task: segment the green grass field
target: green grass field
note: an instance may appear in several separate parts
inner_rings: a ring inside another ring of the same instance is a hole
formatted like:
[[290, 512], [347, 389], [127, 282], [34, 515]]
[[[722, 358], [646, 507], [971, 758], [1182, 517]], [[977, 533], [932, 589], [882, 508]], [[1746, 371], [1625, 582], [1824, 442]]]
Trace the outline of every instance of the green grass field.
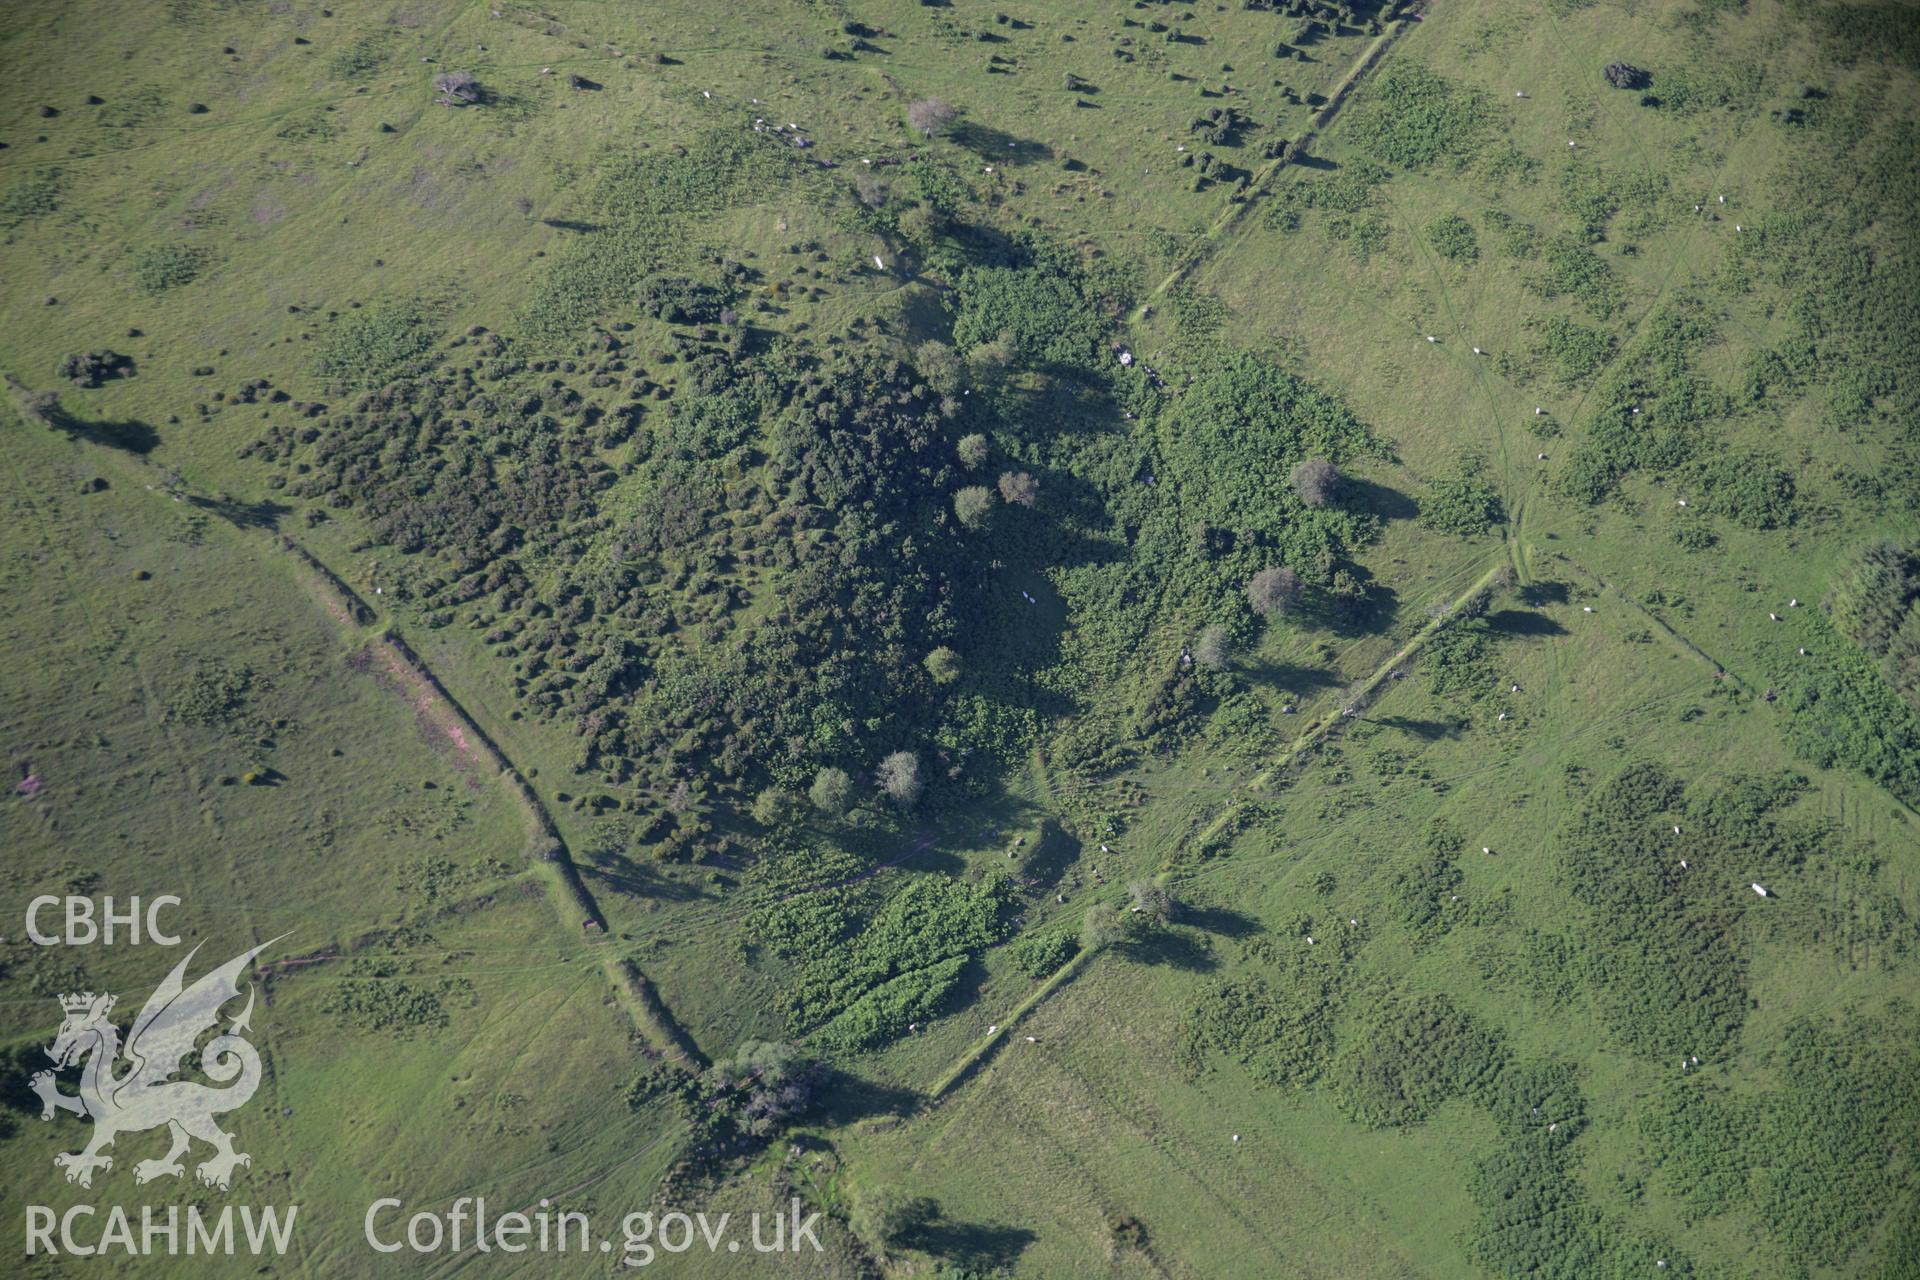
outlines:
[[[0, 1243], [29, 1273], [568, 1274], [618, 1270], [618, 1255], [377, 1254], [361, 1218], [382, 1195], [441, 1212], [464, 1196], [592, 1213], [819, 1211], [822, 1250], [770, 1258], [696, 1248], [652, 1263], [673, 1276], [1903, 1277], [1920, 1273], [1920, 435], [1920, 10], [1895, 1], [1549, 0], [1537, 5], [1073, 4], [338, 4], [82, 0], [0, 13], [0, 503], [0, 729], [13, 770], [0, 797]], [[253, 1158], [229, 1191], [131, 1178], [158, 1134], [126, 1134], [90, 1189], [54, 1168], [85, 1130], [31, 1095], [66, 993], [118, 992], [120, 1029], [180, 955], [154, 946], [37, 947], [23, 931], [33, 897], [166, 894], [199, 965], [258, 946], [260, 1093], [230, 1124]], [[294, 1244], [281, 1259], [29, 1256], [26, 1206], [224, 1204], [300, 1204]], [[1293, 477], [1308, 459], [1338, 467], [1324, 493]]]

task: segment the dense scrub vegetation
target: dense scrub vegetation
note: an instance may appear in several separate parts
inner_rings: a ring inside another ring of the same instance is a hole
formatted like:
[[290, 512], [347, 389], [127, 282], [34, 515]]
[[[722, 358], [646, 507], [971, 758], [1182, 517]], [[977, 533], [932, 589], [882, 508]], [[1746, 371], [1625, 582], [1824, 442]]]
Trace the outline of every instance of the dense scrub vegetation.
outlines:
[[1880, 542], [1861, 549], [1838, 573], [1825, 603], [1836, 628], [1868, 655], [1881, 660], [1886, 679], [1908, 702], [1920, 709], [1920, 545], [1903, 546], [1892, 542]]
[[1472, 91], [1455, 84], [1419, 63], [1395, 62], [1374, 82], [1366, 99], [1355, 108], [1346, 128], [1354, 142], [1377, 160], [1400, 168], [1417, 169], [1445, 162], [1458, 165], [1475, 152], [1485, 125], [1484, 108]]

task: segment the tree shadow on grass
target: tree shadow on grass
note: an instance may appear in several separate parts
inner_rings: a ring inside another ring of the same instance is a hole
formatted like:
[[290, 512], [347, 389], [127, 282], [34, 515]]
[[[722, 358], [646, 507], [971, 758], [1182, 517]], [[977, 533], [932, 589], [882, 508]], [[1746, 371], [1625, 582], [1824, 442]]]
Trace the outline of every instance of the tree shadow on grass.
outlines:
[[1244, 938], [1261, 931], [1262, 927], [1258, 920], [1249, 915], [1231, 908], [1214, 906], [1198, 907], [1189, 905], [1180, 912], [1181, 922], [1208, 932], [1232, 938]]
[[1519, 594], [1522, 601], [1528, 605], [1536, 608], [1551, 604], [1567, 604], [1570, 598], [1570, 591], [1567, 583], [1557, 582], [1538, 582], [1529, 584], [1522, 588]]
[[1565, 635], [1569, 634], [1567, 628], [1543, 614], [1527, 610], [1505, 609], [1488, 615], [1486, 621], [1489, 629], [1506, 636], [1540, 638]]
[[1312, 690], [1337, 687], [1341, 682], [1335, 674], [1325, 669], [1282, 662], [1250, 662], [1241, 668], [1241, 672], [1251, 684], [1260, 685], [1299, 697]]
[[1459, 736], [1463, 726], [1457, 721], [1424, 720], [1407, 717], [1373, 717], [1371, 722], [1380, 727], [1394, 729], [1423, 740], [1432, 741]]
[[990, 163], [1013, 166], [1032, 164], [1051, 157], [1051, 149], [1036, 141], [1018, 138], [1002, 130], [972, 121], [961, 121], [950, 127], [946, 136], [953, 142]]
[[980, 1273], [1008, 1272], [1037, 1237], [1030, 1229], [1005, 1225], [955, 1221], [935, 1207], [930, 1214], [901, 1234], [900, 1243], [938, 1258], [954, 1262]]
[[1128, 957], [1140, 963], [1159, 965], [1191, 972], [1210, 972], [1219, 968], [1219, 961], [1203, 938], [1183, 929], [1163, 926], [1120, 945]]
[[592, 880], [622, 893], [667, 902], [701, 901], [715, 896], [696, 885], [663, 875], [651, 866], [640, 863], [619, 852], [597, 852], [576, 860], [576, 867], [583, 880]]
[[188, 496], [186, 502], [195, 508], [220, 517], [237, 527], [277, 531], [280, 519], [292, 512], [292, 508], [267, 499], [254, 502], [241, 502], [230, 499]]
[[822, 1100], [812, 1119], [830, 1126], [839, 1126], [878, 1116], [905, 1116], [917, 1108], [924, 1099], [917, 1092], [856, 1076], [838, 1067], [824, 1067], [824, 1084], [820, 1092]]
[[1415, 519], [1419, 513], [1418, 505], [1405, 494], [1388, 486], [1369, 480], [1353, 477], [1344, 477], [1341, 483], [1341, 504], [1367, 511], [1385, 521]]
[[1082, 845], [1079, 839], [1069, 834], [1055, 822], [1049, 820], [1044, 825], [1033, 851], [1019, 866], [1023, 876], [1034, 881], [1039, 889], [1052, 890], [1081, 855]]
[[73, 438], [139, 455], [149, 454], [160, 442], [159, 433], [149, 424], [136, 420], [92, 422], [78, 418], [56, 404], [43, 411], [44, 419], [49, 426]]

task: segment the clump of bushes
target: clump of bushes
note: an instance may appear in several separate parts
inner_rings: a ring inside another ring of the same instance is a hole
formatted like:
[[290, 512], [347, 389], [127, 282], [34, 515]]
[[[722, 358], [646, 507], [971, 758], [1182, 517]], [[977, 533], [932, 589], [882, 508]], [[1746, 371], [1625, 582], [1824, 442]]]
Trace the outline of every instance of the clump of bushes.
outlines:
[[1471, 223], [1457, 214], [1445, 214], [1429, 223], [1425, 231], [1429, 244], [1441, 255], [1457, 262], [1470, 263], [1479, 257], [1478, 238]]
[[163, 244], [149, 247], [135, 255], [132, 264], [134, 278], [141, 288], [149, 294], [156, 294], [185, 285], [197, 278], [212, 261], [211, 251], [200, 247], [178, 244]]
[[452, 71], [439, 74], [433, 79], [433, 87], [440, 96], [436, 100], [439, 104], [458, 107], [480, 103], [484, 98], [484, 90], [473, 73], [464, 71]]
[[1032, 978], [1042, 978], [1052, 973], [1069, 960], [1080, 950], [1079, 939], [1072, 934], [1057, 931], [1025, 935], [1007, 948], [1008, 959], [1023, 973]]
[[1625, 62], [1613, 62], [1604, 69], [1604, 76], [1608, 83], [1616, 88], [1626, 90], [1643, 90], [1651, 81], [1650, 73]]
[[84, 389], [96, 388], [108, 379], [133, 376], [135, 369], [131, 358], [111, 350], [101, 350], [67, 355], [57, 367], [57, 375]]
[[1387, 165], [1417, 170], [1445, 161], [1458, 164], [1471, 155], [1486, 127], [1486, 111], [1476, 94], [1417, 63], [1392, 62], [1353, 108], [1347, 125], [1349, 136], [1361, 149]]
[[425, 308], [413, 303], [393, 302], [348, 313], [333, 323], [319, 344], [318, 371], [329, 380], [353, 387], [378, 386], [414, 369], [431, 351], [438, 335]]
[[1476, 455], [1468, 455], [1458, 461], [1450, 473], [1437, 477], [1429, 483], [1427, 495], [1420, 501], [1420, 520], [1427, 527], [1465, 537], [1481, 536], [1506, 519], [1503, 503], [1487, 477], [1484, 460]]

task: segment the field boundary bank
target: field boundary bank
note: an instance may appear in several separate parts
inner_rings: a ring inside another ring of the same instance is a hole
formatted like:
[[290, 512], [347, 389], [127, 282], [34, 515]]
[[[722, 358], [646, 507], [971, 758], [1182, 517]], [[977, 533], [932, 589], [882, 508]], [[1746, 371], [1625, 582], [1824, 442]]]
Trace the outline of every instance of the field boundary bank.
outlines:
[[[409, 698], [417, 714], [450, 737], [456, 748], [491, 770], [521, 813], [527, 828], [527, 855], [560, 921], [562, 937], [586, 936], [580, 944], [595, 950], [615, 996], [650, 1051], [691, 1071], [705, 1070], [708, 1060], [688, 1033], [672, 1017], [654, 986], [631, 960], [616, 953], [602, 912], [584, 883], [547, 807], [491, 736], [468, 713], [390, 622], [378, 634], [361, 637], [367, 649], [382, 661], [386, 675], [413, 684]], [[275, 527], [250, 525], [222, 516], [234, 533], [265, 532], [262, 543], [295, 566], [294, 577], [348, 639], [355, 628], [370, 632], [380, 618], [342, 577], [309, 549]], [[182, 499], [208, 514], [221, 514], [221, 507], [168, 474], [149, 459], [86, 440], [67, 437], [97, 465], [110, 466], [154, 494]], [[19, 428], [65, 435], [16, 405]], [[8, 374], [0, 377], [17, 397], [29, 390]]]
[[[587, 888], [547, 807], [499, 745], [452, 694], [391, 621], [368, 646], [382, 655], [391, 673], [416, 683], [419, 714], [437, 716], [454, 735], [456, 746], [473, 754], [494, 773], [521, 813], [527, 828], [528, 854], [568, 937], [578, 928], [594, 949], [610, 948], [611, 938], [606, 917]], [[602, 953], [600, 962], [624, 1010], [654, 1051], [694, 1071], [702, 1070], [709, 1064], [688, 1033], [675, 1022], [653, 984], [630, 958]], [[359, 595], [308, 549], [283, 533], [273, 542], [310, 571], [309, 590], [320, 595], [330, 615], [352, 618], [367, 626], [378, 620]]]
[[[967, 1049], [927, 1090], [928, 1102], [938, 1102], [985, 1063], [1018, 1023], [1087, 968], [1102, 949], [1084, 947], [1005, 1014], [990, 1033]], [[1401, 664], [1410, 660], [1449, 623], [1462, 616], [1463, 606], [1493, 588], [1502, 574], [1514, 571], [1504, 547], [1495, 564], [1458, 595], [1445, 612], [1431, 619], [1356, 688], [1356, 697], [1348, 706], [1363, 705]], [[1241, 791], [1259, 790], [1348, 718], [1342, 713], [1310, 725], [1276, 760], [1247, 781]], [[1210, 821], [1196, 825], [1179, 844], [1183, 849], [1209, 840], [1245, 815], [1247, 800], [1243, 793], [1230, 798]], [[1170, 880], [1176, 850], [1156, 879], [1162, 882]], [[1100, 909], [1096, 902], [1089, 911]]]
[[[1308, 129], [1297, 139], [1291, 140], [1281, 155], [1271, 160], [1255, 174], [1244, 193], [1230, 203], [1189, 252], [1146, 297], [1148, 302], [1159, 298], [1183, 282], [1209, 258], [1222, 241], [1285, 170], [1302, 168], [1298, 158], [1309, 154], [1309, 148], [1333, 122], [1351, 94], [1399, 40], [1419, 24], [1422, 6], [1414, 6], [1403, 12], [1360, 54], [1329, 98], [1328, 102], [1312, 117]], [[1146, 303], [1135, 311], [1134, 320], [1141, 319]]]

